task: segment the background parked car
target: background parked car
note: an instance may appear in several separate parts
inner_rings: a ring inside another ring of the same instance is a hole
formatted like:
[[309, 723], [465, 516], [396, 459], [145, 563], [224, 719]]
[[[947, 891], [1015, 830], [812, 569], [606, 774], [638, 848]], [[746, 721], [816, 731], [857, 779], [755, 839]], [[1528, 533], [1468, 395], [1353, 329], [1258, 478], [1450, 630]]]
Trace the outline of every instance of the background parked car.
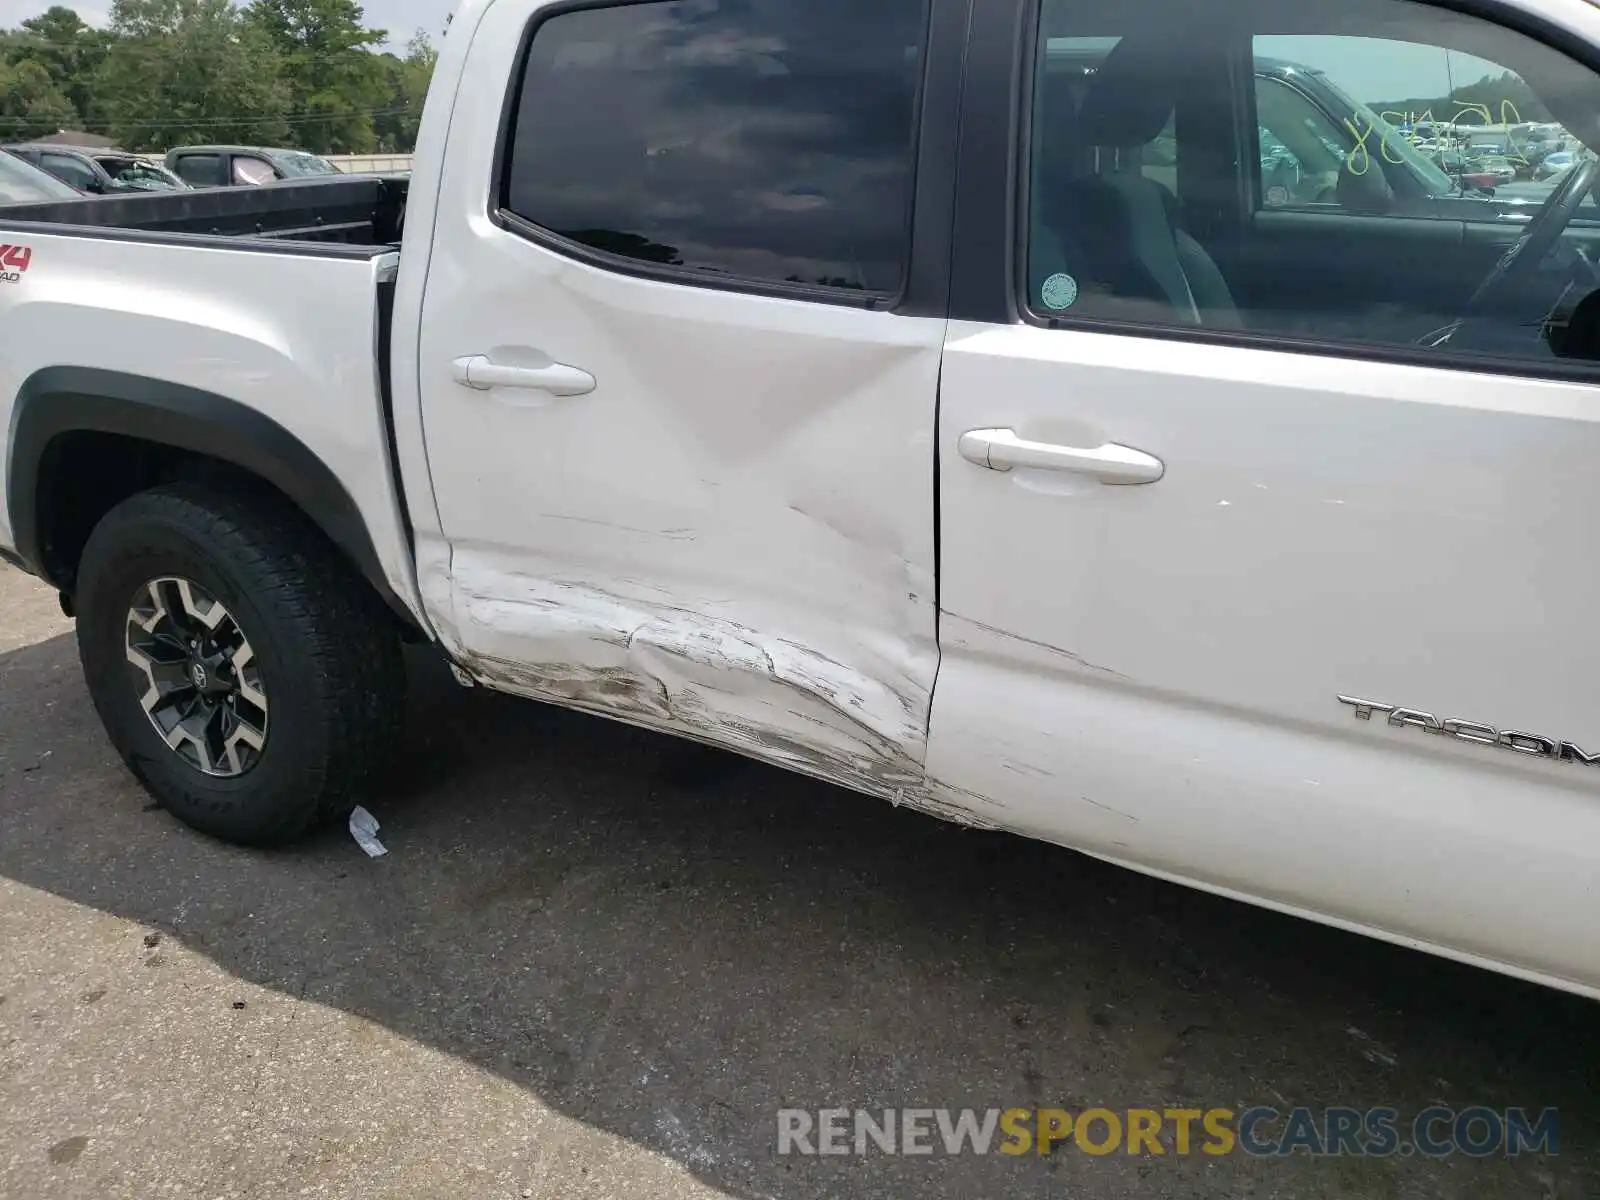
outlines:
[[193, 187], [249, 186], [270, 183], [278, 179], [339, 174], [338, 168], [322, 157], [301, 151], [277, 148], [234, 146], [189, 146], [170, 150], [166, 157], [166, 167]]
[[0, 204], [48, 202], [65, 199], [82, 199], [81, 193], [42, 170], [10, 153], [0, 150]]
[[1499, 155], [1488, 155], [1470, 161], [1469, 170], [1475, 173], [1494, 174], [1496, 184], [1509, 184], [1515, 181], [1517, 176], [1516, 164], [1506, 157]]
[[1574, 152], [1567, 150], [1560, 150], [1547, 154], [1535, 168], [1534, 178], [1538, 180], [1550, 179], [1565, 172], [1577, 163]]
[[186, 189], [187, 185], [157, 162], [127, 151], [90, 149], [66, 145], [29, 143], [5, 146], [6, 150], [83, 193], [102, 194]]
[[1472, 189], [1492, 193], [1502, 180], [1499, 172], [1482, 167], [1477, 160], [1469, 158], [1460, 150], [1444, 150], [1432, 156], [1433, 161], [1464, 189]]

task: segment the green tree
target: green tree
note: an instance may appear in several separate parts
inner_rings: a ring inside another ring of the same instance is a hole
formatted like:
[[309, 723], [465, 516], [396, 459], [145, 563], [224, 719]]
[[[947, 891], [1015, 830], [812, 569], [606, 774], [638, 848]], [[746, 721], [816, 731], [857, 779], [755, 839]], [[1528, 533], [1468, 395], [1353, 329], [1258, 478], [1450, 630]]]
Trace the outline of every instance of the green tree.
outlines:
[[373, 126], [378, 150], [385, 152], [409, 152], [414, 148], [426, 93], [437, 61], [438, 53], [425, 33], [419, 29], [409, 42], [404, 59], [388, 52], [380, 57], [386, 96], [382, 111], [374, 117]]
[[228, 0], [114, 0], [110, 23], [113, 41], [94, 82], [97, 101], [112, 135], [131, 149], [162, 149], [199, 142], [275, 143], [285, 140], [288, 99], [274, 48]]
[[37, 61], [28, 59], [16, 63], [0, 62], [0, 140], [11, 141], [33, 140], [78, 124], [78, 114], [68, 99], [54, 83], [45, 67]]
[[23, 21], [19, 29], [2, 35], [6, 61], [17, 64], [30, 61], [38, 63], [47, 73], [53, 85], [70, 103], [82, 120], [91, 121], [100, 114], [94, 113], [93, 92], [94, 78], [109, 50], [111, 34], [88, 26], [71, 8], [55, 5], [39, 15]]
[[354, 0], [255, 0], [248, 10], [249, 23], [274, 47], [291, 100], [288, 114], [296, 146], [319, 153], [359, 153], [371, 151], [377, 144], [373, 118], [384, 109], [389, 90], [383, 58], [370, 50], [388, 37], [385, 31], [364, 28], [362, 7]]
[[1496, 76], [1486, 75], [1474, 82], [1459, 86], [1449, 95], [1414, 97], [1383, 101], [1369, 105], [1380, 113], [1389, 113], [1391, 123], [1396, 123], [1395, 114], [1410, 120], [1421, 119], [1425, 113], [1434, 121], [1449, 122], [1458, 119], [1461, 125], [1484, 124], [1516, 124], [1522, 122], [1552, 120], [1548, 110], [1529, 85], [1513, 72], [1505, 71]]

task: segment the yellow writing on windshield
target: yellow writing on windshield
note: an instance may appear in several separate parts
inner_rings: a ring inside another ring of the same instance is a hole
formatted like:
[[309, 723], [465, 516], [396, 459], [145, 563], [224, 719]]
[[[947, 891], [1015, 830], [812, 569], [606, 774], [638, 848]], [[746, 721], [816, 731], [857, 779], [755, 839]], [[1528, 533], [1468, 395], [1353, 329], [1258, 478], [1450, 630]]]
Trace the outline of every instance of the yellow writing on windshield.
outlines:
[[1343, 124], [1356, 139], [1356, 144], [1346, 156], [1345, 168], [1352, 176], [1364, 176], [1371, 167], [1371, 159], [1365, 143], [1374, 130], [1369, 123], [1363, 130], [1352, 119], [1345, 119]]
[[[1399, 127], [1412, 126], [1411, 130], [1401, 135], [1414, 145], [1419, 136], [1414, 127], [1420, 125], [1433, 125], [1435, 120], [1430, 109], [1420, 114], [1411, 114], [1386, 111], [1380, 114], [1380, 118], [1398, 133]], [[1390, 144], [1386, 138], [1384, 144], [1386, 160], [1398, 165], [1402, 161], [1397, 152], [1393, 158], [1387, 157], [1391, 152]]]
[[[1458, 108], [1448, 122], [1439, 123], [1430, 108], [1421, 112], [1385, 110], [1378, 117], [1387, 128], [1378, 138], [1384, 161], [1397, 165], [1403, 162], [1386, 133], [1397, 133], [1413, 146], [1425, 137], [1434, 142], [1441, 132], [1458, 137], [1462, 137], [1462, 129], [1476, 126], [1489, 127], [1495, 124], [1495, 113], [1485, 103], [1451, 99]], [[1346, 168], [1354, 175], [1364, 175], [1371, 162], [1367, 139], [1378, 130], [1367, 120], [1364, 132], [1360, 127], [1362, 117], [1358, 114], [1343, 123], [1358, 142], [1346, 157]], [[1499, 104], [1499, 124], [1508, 131], [1500, 156], [1517, 165], [1530, 166], [1532, 162], [1511, 135], [1510, 127], [1524, 123], [1514, 102], [1504, 98]]]

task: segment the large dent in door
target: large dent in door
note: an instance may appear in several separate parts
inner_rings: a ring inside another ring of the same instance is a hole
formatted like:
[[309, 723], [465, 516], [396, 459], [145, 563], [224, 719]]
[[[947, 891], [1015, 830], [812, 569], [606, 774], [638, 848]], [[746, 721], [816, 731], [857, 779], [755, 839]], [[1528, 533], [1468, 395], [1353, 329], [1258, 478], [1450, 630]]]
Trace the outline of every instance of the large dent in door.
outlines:
[[489, 686], [680, 734], [956, 820], [972, 812], [965, 800], [933, 798], [924, 771], [931, 692], [937, 667], [933, 519], [933, 436], [944, 322], [819, 305], [729, 299], [718, 291], [645, 287], [573, 270], [550, 294], [540, 324], [565, 361], [607, 365], [600, 387], [580, 405], [486, 405], [469, 422], [441, 421], [428, 435], [461, 471], [440, 516], [452, 530], [448, 644], [461, 667]]

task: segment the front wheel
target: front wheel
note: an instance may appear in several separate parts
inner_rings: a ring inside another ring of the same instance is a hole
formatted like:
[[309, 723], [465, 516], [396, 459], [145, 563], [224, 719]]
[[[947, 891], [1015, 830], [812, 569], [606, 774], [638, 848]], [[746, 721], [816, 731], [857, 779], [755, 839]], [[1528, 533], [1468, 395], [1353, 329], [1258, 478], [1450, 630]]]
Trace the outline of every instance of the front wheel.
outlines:
[[134, 496], [113, 509], [95, 528], [82, 555], [75, 598], [80, 656], [91, 698], [116, 750], [160, 804], [197, 829], [227, 840], [256, 845], [288, 842], [350, 807], [393, 748], [404, 679], [397, 630], [379, 601], [304, 516], [270, 493], [176, 484]]

